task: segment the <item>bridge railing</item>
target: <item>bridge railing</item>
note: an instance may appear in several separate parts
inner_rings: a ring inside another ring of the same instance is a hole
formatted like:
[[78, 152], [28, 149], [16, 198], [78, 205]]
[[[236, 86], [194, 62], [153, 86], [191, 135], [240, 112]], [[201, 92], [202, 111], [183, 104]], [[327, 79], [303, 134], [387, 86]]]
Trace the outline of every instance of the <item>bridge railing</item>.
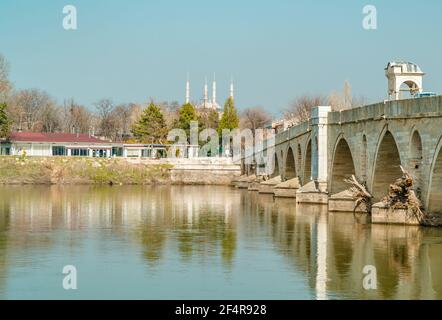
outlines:
[[329, 114], [329, 124], [338, 124], [355, 122], [367, 120], [378, 119], [385, 117], [388, 118], [405, 118], [425, 116], [442, 116], [442, 96], [437, 96], [435, 97], [417, 98], [402, 100], [388, 101], [360, 107], [353, 109], [341, 111], [334, 111]]
[[311, 125], [311, 120], [304, 122], [296, 125], [276, 135], [276, 144], [279, 144], [291, 139], [299, 136], [306, 133], [306, 132], [310, 131]]

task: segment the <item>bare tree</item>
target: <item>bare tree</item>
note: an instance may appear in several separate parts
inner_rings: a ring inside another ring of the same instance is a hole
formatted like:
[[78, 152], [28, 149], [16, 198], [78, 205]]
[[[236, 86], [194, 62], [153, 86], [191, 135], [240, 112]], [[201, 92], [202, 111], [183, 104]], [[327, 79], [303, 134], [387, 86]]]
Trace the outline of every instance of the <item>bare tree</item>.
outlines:
[[[200, 130], [208, 128], [214, 129], [218, 128], [219, 125], [220, 115], [217, 110], [210, 108], [202, 108], [197, 110], [198, 118], [198, 120], [200, 124]], [[177, 112], [172, 115], [177, 115], [176, 119], [177, 118], [179, 117], [179, 112]]]
[[364, 106], [368, 104], [368, 102], [365, 96], [363, 95], [361, 95], [357, 97], [353, 97], [352, 102], [352, 108], [356, 108]]
[[285, 120], [290, 121], [294, 125], [304, 122], [309, 120], [311, 116], [311, 111], [313, 107], [324, 105], [326, 100], [324, 97], [317, 95], [313, 96], [305, 95], [295, 99], [284, 112], [284, 116]]
[[51, 102], [42, 105], [39, 111], [39, 119], [38, 126], [33, 130], [44, 132], [55, 132], [60, 130], [62, 126], [61, 125], [60, 108], [51, 101]]
[[112, 112], [112, 117], [114, 120], [114, 140], [123, 141], [129, 137], [130, 133], [130, 129], [132, 125], [132, 112], [130, 104], [122, 104], [117, 106], [116, 106]]
[[44, 130], [55, 130], [59, 123], [56, 104], [52, 97], [49, 96], [46, 92], [35, 89], [25, 89], [27, 90], [22, 90], [15, 93], [10, 100], [11, 107], [10, 112], [12, 120], [15, 122], [18, 129], [34, 132], [38, 132]]
[[135, 123], [136, 122], [140, 119], [143, 109], [143, 107], [141, 104], [131, 103], [130, 102], [129, 106], [131, 117], [130, 122], [131, 120], [131, 124]]
[[352, 94], [350, 83], [347, 81], [345, 81], [342, 91], [340, 92], [333, 91], [328, 98], [328, 102], [331, 107], [333, 111], [338, 111], [347, 110], [365, 105], [367, 100], [362, 96], [356, 99]]
[[103, 99], [94, 104], [98, 112], [98, 116], [99, 130], [101, 135], [107, 138], [113, 139], [116, 137], [118, 130], [115, 130], [116, 124], [116, 120], [114, 110], [114, 106], [113, 102], [109, 99]]
[[180, 108], [181, 107], [179, 102], [177, 101], [171, 101], [173, 102], [169, 103], [168, 108], [169, 106], [169, 112], [177, 112]]
[[256, 129], [262, 128], [271, 122], [272, 118], [270, 115], [263, 107], [257, 106], [258, 107], [248, 108], [243, 111], [240, 118], [241, 128], [247, 128], [251, 129], [254, 134]]
[[83, 106], [76, 103], [74, 99], [69, 99], [64, 101], [63, 106], [63, 112], [62, 119], [63, 117], [62, 125], [62, 129], [64, 132], [87, 133], [92, 133], [93, 129], [92, 123], [95, 116], [90, 112]]
[[[170, 102], [164, 102], [156, 103], [157, 106], [159, 106], [163, 114], [166, 124], [168, 128], [172, 128], [178, 119], [179, 117], [179, 110], [181, 107], [178, 101], [174, 101]], [[152, 98], [151, 101], [153, 102]]]
[[1, 53], [0, 54], [0, 103], [5, 101], [9, 95], [10, 89], [11, 91], [11, 86], [10, 82], [8, 78], [9, 74], [9, 64]]

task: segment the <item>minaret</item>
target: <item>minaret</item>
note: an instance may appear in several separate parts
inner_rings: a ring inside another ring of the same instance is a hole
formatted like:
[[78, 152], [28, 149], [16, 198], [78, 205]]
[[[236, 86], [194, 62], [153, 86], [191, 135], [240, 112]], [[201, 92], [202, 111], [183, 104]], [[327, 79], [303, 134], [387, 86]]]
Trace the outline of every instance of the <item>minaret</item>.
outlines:
[[234, 99], [232, 98], [234, 98], [234, 87], [233, 78], [232, 78], [230, 86], [230, 98]]
[[187, 74], [186, 89], [186, 94], [185, 103], [188, 104], [190, 103], [190, 85], [189, 74]]
[[212, 106], [215, 107], [216, 107], [216, 78], [214, 73], [214, 78], [212, 86]]
[[204, 108], [206, 108], [208, 104], [208, 89], [207, 78], [205, 79], [204, 94]]

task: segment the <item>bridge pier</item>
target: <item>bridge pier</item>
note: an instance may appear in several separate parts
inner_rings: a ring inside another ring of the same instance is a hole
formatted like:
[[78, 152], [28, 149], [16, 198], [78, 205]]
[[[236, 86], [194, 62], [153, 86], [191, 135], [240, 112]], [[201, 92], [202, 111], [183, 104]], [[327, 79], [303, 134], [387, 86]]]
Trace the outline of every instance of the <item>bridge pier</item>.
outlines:
[[392, 208], [388, 208], [386, 204], [382, 203], [378, 203], [373, 205], [372, 212], [372, 224], [389, 224], [412, 225], [420, 225], [419, 221], [406, 209], [396, 208], [397, 209]]
[[[344, 191], [330, 196], [328, 202], [329, 211], [332, 212], [354, 212], [355, 205], [356, 203], [349, 189]], [[361, 204], [355, 212], [359, 213], [363, 213], [365, 208], [364, 209]]]
[[[312, 126], [311, 141], [312, 145], [311, 160], [312, 167], [311, 170], [312, 174], [311, 181], [297, 191], [297, 202], [300, 203], [328, 204], [328, 114], [331, 110], [331, 106], [319, 106], [312, 109], [312, 116], [311, 120]], [[303, 178], [306, 180], [307, 176]]]
[[274, 189], [274, 191], [275, 197], [280, 198], [296, 198], [296, 196], [297, 192], [300, 187], [299, 179], [298, 178], [294, 178], [294, 179], [289, 180], [277, 185]]
[[281, 177], [280, 175], [269, 180], [261, 182], [259, 188], [259, 193], [264, 194], [274, 194], [274, 188], [279, 184], [282, 182]]
[[248, 189], [250, 183], [254, 181], [256, 178], [256, 176], [254, 175], [250, 176], [248, 176], [240, 177], [236, 182], [236, 187], [239, 189]]
[[298, 191], [296, 195], [297, 203], [310, 204], [328, 204], [328, 193], [320, 191], [319, 186], [319, 184], [315, 181], [311, 181], [304, 186], [300, 189]]
[[259, 175], [256, 179], [249, 183], [248, 191], [254, 191], [258, 192], [259, 190], [260, 184], [263, 180], [264, 179], [260, 176]]

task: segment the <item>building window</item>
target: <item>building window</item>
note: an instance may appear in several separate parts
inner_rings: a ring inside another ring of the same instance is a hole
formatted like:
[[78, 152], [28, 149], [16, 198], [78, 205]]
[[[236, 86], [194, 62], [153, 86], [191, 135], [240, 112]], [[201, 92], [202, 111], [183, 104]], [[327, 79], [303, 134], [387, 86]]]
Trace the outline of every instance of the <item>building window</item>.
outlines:
[[113, 147], [112, 150], [112, 156], [118, 157], [122, 157], [123, 155], [123, 148], [121, 147]]
[[128, 149], [127, 152], [127, 157], [132, 157], [130, 158], [138, 157], [136, 158], [140, 157], [140, 150], [138, 149]]
[[52, 149], [52, 155], [55, 156], [65, 156], [66, 154], [66, 148], [63, 146], [53, 146]]
[[86, 149], [71, 149], [71, 156], [78, 156], [82, 157], [84, 156], [88, 156], [88, 150]]
[[156, 154], [157, 156], [157, 158], [165, 158], [167, 157], [167, 153], [165, 149], [158, 149]]
[[2, 148], [1, 146], [0, 152], [1, 150], [0, 154], [2, 155], [6, 155], [6, 156], [10, 155], [10, 147], [8, 146], [5, 147], [4, 145]]
[[142, 157], [145, 158], [151, 158], [152, 156], [152, 149], [142, 149]]
[[93, 150], [93, 154], [92, 152], [93, 157], [98, 158], [103, 158], [107, 157], [107, 151], [103, 149], [97, 149]]

